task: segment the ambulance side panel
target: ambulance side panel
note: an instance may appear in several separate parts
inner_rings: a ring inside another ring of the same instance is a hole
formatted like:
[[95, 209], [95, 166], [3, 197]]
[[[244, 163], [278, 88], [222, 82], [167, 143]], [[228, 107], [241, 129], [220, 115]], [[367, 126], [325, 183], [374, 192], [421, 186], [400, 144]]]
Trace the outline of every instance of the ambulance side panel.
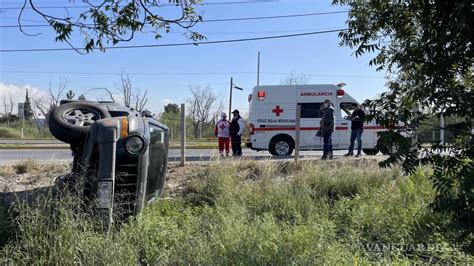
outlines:
[[[263, 86], [254, 88], [254, 90], [250, 106], [250, 122], [256, 127], [255, 134], [249, 138], [253, 149], [260, 150], [268, 150], [270, 141], [275, 136], [281, 134], [285, 134], [289, 136], [294, 140], [294, 130], [296, 118], [296, 95], [294, 89], [293, 90], [288, 86]], [[264, 99], [258, 99], [258, 91], [264, 91], [265, 95]]]
[[[300, 130], [300, 150], [319, 150], [323, 148], [322, 138], [315, 136], [320, 127], [320, 122], [321, 118], [318, 110], [326, 98], [330, 99], [334, 106], [335, 112], [335, 130], [332, 137], [334, 149], [347, 149], [350, 143], [351, 125], [351, 121], [345, 118], [353, 111], [343, 107], [342, 105], [348, 106], [352, 103], [357, 103], [356, 100], [346, 93], [342, 95], [337, 95], [338, 86], [330, 84], [319, 84], [315, 85], [292, 85], [270, 86], [262, 86], [254, 88], [250, 102], [250, 123], [252, 123], [255, 129], [254, 134], [250, 136], [251, 148], [257, 150], [268, 150], [270, 142], [274, 137], [283, 135], [291, 137], [293, 141], [295, 137], [296, 109], [298, 104], [301, 105], [302, 111]], [[364, 149], [373, 149], [377, 142], [377, 132], [384, 130], [373, 121], [364, 123], [364, 130], [362, 141]], [[258, 98], [259, 91], [264, 93], [263, 99]], [[355, 150], [358, 144], [355, 143]]]

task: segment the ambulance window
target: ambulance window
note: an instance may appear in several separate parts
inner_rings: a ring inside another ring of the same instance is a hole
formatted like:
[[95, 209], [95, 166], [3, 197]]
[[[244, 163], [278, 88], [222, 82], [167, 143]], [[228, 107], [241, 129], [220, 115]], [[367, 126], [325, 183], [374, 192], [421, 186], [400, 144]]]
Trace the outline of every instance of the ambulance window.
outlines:
[[298, 104], [301, 105], [301, 118], [321, 118], [321, 115], [320, 108], [323, 103], [321, 102], [319, 103], [302, 103]]
[[355, 103], [345, 102], [340, 104], [340, 109], [341, 117], [343, 118], [351, 115], [354, 109], [353, 104]]

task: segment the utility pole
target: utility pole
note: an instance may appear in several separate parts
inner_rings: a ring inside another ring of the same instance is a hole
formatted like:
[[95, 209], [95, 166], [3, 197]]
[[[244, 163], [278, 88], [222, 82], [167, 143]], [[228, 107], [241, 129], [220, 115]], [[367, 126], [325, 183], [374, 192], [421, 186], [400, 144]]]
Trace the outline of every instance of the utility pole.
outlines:
[[241, 90], [242, 92], [243, 88], [239, 87], [234, 85], [233, 80], [233, 79], [231, 76], [230, 83], [230, 90], [229, 107], [229, 112], [228, 116], [229, 114], [229, 118], [232, 110], [231, 107], [232, 109], [232, 93], [233, 89]]
[[257, 65], [257, 86], [259, 86], [259, 82], [260, 70], [260, 52], [258, 52]]
[[229, 111], [228, 116], [230, 119], [231, 115], [230, 117], [231, 112], [232, 100], [232, 95], [233, 83], [233, 79], [231, 76], [230, 83], [230, 91], [229, 106]]

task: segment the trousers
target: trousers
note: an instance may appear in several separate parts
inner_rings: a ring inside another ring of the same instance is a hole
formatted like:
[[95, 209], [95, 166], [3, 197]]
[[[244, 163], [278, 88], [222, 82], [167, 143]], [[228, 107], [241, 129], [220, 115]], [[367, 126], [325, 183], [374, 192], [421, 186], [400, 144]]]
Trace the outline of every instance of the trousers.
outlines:
[[219, 137], [218, 140], [219, 153], [222, 154], [223, 154], [225, 148], [226, 155], [228, 155], [230, 151], [230, 145], [229, 138]]

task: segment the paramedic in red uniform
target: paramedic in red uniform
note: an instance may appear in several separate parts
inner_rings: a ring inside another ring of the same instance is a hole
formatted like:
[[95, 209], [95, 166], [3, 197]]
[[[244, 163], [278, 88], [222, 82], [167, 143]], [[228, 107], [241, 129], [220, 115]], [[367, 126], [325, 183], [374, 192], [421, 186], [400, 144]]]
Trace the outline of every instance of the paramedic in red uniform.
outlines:
[[217, 123], [215, 129], [215, 136], [218, 137], [218, 142], [219, 152], [222, 157], [223, 155], [224, 150], [225, 148], [226, 156], [229, 156], [230, 148], [230, 124], [228, 120], [227, 121], [227, 116], [225, 112], [221, 112], [221, 118]]
[[234, 117], [232, 120], [230, 127], [230, 133], [232, 144], [233, 156], [242, 156], [241, 139], [244, 129], [244, 123], [243, 119], [240, 115], [238, 110], [234, 110], [232, 113]]
[[344, 155], [347, 156], [352, 156], [353, 154], [354, 143], [357, 138], [357, 144], [358, 144], [356, 157], [360, 157], [361, 155], [362, 143], [362, 139], [361, 139], [363, 131], [364, 126], [363, 125], [365, 117], [365, 112], [359, 107], [361, 106], [355, 103], [353, 105], [354, 110], [351, 115], [351, 116], [347, 118], [352, 121], [351, 128], [350, 145], [348, 151], [348, 153]]

